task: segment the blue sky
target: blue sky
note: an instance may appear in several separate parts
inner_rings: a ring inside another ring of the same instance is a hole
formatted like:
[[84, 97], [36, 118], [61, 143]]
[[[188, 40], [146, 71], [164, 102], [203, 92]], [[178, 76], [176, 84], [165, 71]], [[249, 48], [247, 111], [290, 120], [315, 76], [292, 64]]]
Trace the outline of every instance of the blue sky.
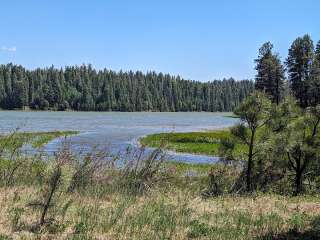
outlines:
[[201, 0], [93, 0], [89, 1], [73, 0], [27, 0], [3, 0], [0, 4], [1, 11], [0, 16], [1, 27], [0, 32], [0, 63], [14, 62], [32, 68], [54, 65], [58, 67], [73, 64], [91, 63], [96, 68], [107, 68], [115, 70], [140, 70], [144, 71], [153, 70], [174, 74], [178, 74], [187, 79], [205, 81], [233, 76], [238, 79], [253, 78], [255, 73], [253, 60], [257, 55], [258, 49], [263, 42], [270, 41], [275, 45], [275, 50], [285, 59], [288, 48], [293, 40], [297, 37], [309, 32], [314, 41], [320, 40], [320, 0], [312, 0]]

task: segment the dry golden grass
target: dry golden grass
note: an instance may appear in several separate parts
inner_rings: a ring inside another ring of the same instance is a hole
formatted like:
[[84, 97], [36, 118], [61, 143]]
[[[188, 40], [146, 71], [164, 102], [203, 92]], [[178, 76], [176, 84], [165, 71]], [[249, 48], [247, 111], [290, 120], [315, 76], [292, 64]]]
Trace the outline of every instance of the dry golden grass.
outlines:
[[[27, 203], [37, 196], [38, 191], [31, 187], [17, 187], [0, 189], [0, 235], [9, 236], [13, 239], [186, 239], [258, 239], [272, 230], [276, 234], [289, 231], [296, 226], [298, 230], [306, 231], [311, 228], [312, 219], [320, 216], [320, 197], [297, 197], [293, 198], [274, 195], [264, 195], [252, 197], [238, 196], [228, 196], [205, 200], [197, 196], [182, 190], [163, 191], [159, 189], [142, 196], [132, 197], [117, 193], [108, 194], [102, 197], [84, 196], [77, 194], [71, 194], [72, 204], [66, 214], [64, 219], [57, 217], [59, 224], [64, 225], [63, 229], [53, 233], [46, 229], [38, 233], [32, 233], [29, 228], [39, 219], [39, 213], [26, 207]], [[24, 225], [19, 229], [14, 229], [12, 223], [12, 209], [24, 209], [19, 220]], [[280, 220], [272, 225], [273, 218], [263, 220], [265, 216], [274, 216]], [[79, 234], [75, 234], [77, 226], [83, 228]], [[249, 235], [245, 238], [243, 234], [247, 231]], [[295, 217], [299, 220], [294, 222]], [[260, 224], [258, 219], [262, 219]]]

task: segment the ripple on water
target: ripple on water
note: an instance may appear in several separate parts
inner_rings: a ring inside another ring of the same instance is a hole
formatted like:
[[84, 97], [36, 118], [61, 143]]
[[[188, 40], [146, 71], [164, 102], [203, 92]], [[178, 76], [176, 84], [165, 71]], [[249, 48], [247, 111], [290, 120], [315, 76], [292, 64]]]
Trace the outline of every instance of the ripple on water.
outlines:
[[[80, 149], [83, 151], [92, 149], [92, 146], [99, 145], [113, 153], [118, 153], [126, 150], [128, 146], [135, 148], [137, 147], [136, 141], [139, 137], [154, 133], [167, 132], [202, 131], [223, 128], [234, 125], [239, 120], [235, 118], [225, 117], [226, 113], [185, 112], [181, 113], [158, 113], [146, 112], [132, 113], [110, 112], [103, 113], [99, 112], [34, 112], [12, 111], [0, 111], [0, 132], [5, 133], [10, 131], [18, 127], [22, 131], [29, 131], [36, 132], [40, 131], [71, 130], [80, 131], [79, 135], [67, 137], [76, 152]], [[193, 163], [209, 163], [216, 162], [219, 158], [200, 155], [168, 152], [168, 158], [171, 160]], [[44, 150], [48, 152], [54, 152], [60, 148], [63, 138], [59, 138], [47, 144]]]

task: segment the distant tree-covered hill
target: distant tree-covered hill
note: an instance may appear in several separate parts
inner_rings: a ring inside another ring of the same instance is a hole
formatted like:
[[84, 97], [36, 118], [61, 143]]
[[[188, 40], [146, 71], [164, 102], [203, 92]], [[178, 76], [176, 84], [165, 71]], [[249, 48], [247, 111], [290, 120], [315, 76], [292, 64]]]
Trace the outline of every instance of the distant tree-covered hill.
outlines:
[[248, 80], [236, 81], [232, 79], [202, 83], [204, 82], [184, 80], [178, 76], [173, 76], [161, 73], [149, 72], [145, 74], [141, 72], [118, 72], [107, 70], [94, 70], [91, 65], [71, 66], [59, 69], [53, 67], [41, 69], [29, 70], [21, 66], [10, 64], [0, 66], [0, 109], [22, 109], [26, 107], [42, 110], [50, 109], [57, 110], [65, 110], [69, 109], [83, 111], [232, 111], [254, 88], [254, 83]]

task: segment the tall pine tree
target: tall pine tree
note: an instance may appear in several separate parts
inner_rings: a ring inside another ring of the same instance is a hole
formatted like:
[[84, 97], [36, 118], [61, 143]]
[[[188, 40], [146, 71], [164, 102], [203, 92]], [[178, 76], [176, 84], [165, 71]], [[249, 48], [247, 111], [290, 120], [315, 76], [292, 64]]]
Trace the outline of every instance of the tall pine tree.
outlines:
[[295, 40], [290, 47], [288, 57], [286, 61], [287, 68], [288, 72], [288, 76], [291, 89], [294, 95], [298, 100], [301, 107], [307, 107], [310, 103], [310, 97], [308, 94], [310, 90], [311, 73], [314, 53], [314, 49], [313, 42], [309, 35], [305, 35], [302, 37], [300, 37]]
[[310, 105], [315, 105], [320, 104], [320, 40], [317, 44], [314, 59], [312, 64], [311, 75], [310, 86], [308, 94], [310, 99]]
[[265, 42], [259, 50], [259, 57], [255, 60], [257, 73], [255, 80], [256, 80], [255, 85], [255, 89], [263, 91], [270, 96], [273, 102], [279, 105], [283, 91], [284, 81], [285, 77], [284, 75], [285, 71], [280, 59], [278, 55], [273, 52], [273, 45], [269, 42]]

